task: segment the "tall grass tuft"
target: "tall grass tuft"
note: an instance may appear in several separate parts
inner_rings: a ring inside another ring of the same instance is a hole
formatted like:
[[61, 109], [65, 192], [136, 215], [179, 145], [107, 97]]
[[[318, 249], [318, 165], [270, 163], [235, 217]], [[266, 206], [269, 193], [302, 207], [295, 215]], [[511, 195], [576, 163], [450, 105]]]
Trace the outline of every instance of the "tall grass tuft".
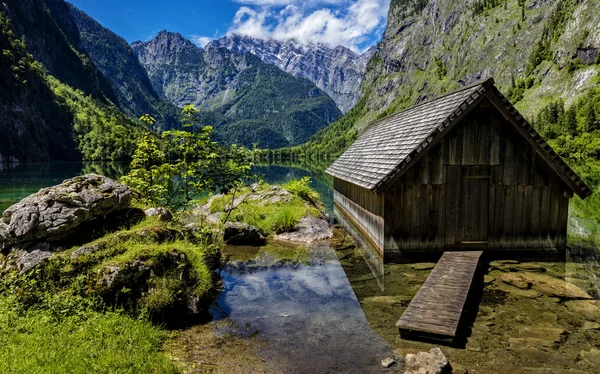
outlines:
[[320, 198], [319, 194], [310, 187], [311, 181], [310, 177], [307, 176], [300, 179], [295, 179], [290, 181], [283, 185], [283, 189], [284, 188], [299, 197], [313, 204], [315, 204]]

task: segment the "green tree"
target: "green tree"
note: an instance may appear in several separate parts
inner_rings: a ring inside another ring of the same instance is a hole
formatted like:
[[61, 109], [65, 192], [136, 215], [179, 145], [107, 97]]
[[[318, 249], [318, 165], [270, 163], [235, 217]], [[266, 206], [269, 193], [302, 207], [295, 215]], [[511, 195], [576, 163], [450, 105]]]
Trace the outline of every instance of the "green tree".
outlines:
[[[130, 173], [121, 180], [126, 184], [136, 189], [151, 203], [178, 209], [187, 209], [191, 202], [203, 192], [221, 189], [227, 191], [251, 177], [250, 172], [254, 158], [254, 151], [234, 145], [229, 148], [223, 148], [211, 139], [212, 127], [206, 126], [198, 129], [197, 122], [198, 111], [191, 104], [182, 109], [182, 127], [187, 130], [172, 130], [163, 132], [159, 140], [154, 133], [148, 131], [139, 144], [134, 154]], [[154, 123], [154, 119], [148, 114], [140, 119], [151, 127]]]

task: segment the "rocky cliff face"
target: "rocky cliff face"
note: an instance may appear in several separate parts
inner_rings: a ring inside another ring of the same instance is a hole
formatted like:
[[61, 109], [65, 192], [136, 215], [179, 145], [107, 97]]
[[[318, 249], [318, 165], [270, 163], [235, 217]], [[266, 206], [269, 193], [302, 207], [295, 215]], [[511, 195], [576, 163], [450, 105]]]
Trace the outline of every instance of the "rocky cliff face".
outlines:
[[[504, 93], [510, 93], [519, 80], [531, 77], [523, 96], [517, 95], [512, 99], [526, 116], [533, 116], [548, 98], [560, 96], [570, 102], [593, 84], [591, 79], [599, 69], [595, 64], [600, 46], [600, 3], [592, 0], [473, 1], [461, 2], [438, 0], [416, 3], [404, 0], [393, 0], [390, 8], [387, 28], [382, 41], [368, 67], [362, 93], [368, 96], [368, 110], [376, 113], [386, 110], [390, 112], [492, 75]], [[545, 49], [542, 59], [535, 55], [539, 47]]]
[[69, 14], [80, 36], [81, 47], [106, 78], [116, 94], [116, 104], [126, 113], [133, 117], [137, 118], [146, 113], [152, 113], [159, 121], [158, 126], [169, 128], [178, 125], [177, 115], [179, 111], [176, 107], [162, 98], [154, 89], [145, 70], [140, 64], [135, 53], [125, 40], [100, 24], [95, 20], [69, 3]]
[[50, 74], [74, 88], [82, 90], [86, 95], [93, 95], [96, 99], [116, 101], [115, 94], [103, 75], [96, 68], [85, 52], [76, 26], [71, 17], [68, 5], [62, 0], [3, 0], [0, 4], [0, 10], [6, 14], [17, 36], [26, 38], [28, 50], [37, 61], [41, 62]]
[[294, 145], [304, 142], [313, 134], [338, 118], [341, 114], [332, 99], [308, 80], [297, 78], [263, 62], [252, 54], [234, 53], [224, 48], [209, 46], [205, 49], [198, 48], [179, 34], [163, 31], [148, 43], [136, 42], [131, 45], [145, 69], [155, 90], [177, 106], [192, 104], [203, 111], [202, 118], [203, 122], [214, 126], [220, 140], [224, 143], [235, 143], [250, 146], [256, 142], [262, 147], [274, 148]]
[[361, 88], [361, 98], [355, 107], [342, 119], [320, 133], [304, 149], [305, 153], [319, 154], [328, 151], [335, 155], [340, 154], [368, 124], [377, 119], [460, 87], [488, 77], [493, 77], [501, 90], [528, 120], [533, 121], [537, 115], [551, 100], [562, 99], [568, 108], [588, 89], [598, 85], [600, 38], [600, 2], [592, 0], [480, 0], [461, 1], [438, 0], [391, 0], [387, 28], [377, 50], [369, 62]]
[[331, 48], [320, 44], [304, 45], [290, 41], [264, 40], [238, 35], [229, 35], [211, 43], [211, 45], [225, 48], [236, 53], [251, 53], [259, 57], [262, 61], [274, 65], [287, 72], [297, 77], [309, 79], [334, 99], [341, 111], [345, 113], [353, 107], [359, 96], [359, 89], [366, 67], [367, 63], [375, 51], [375, 46], [362, 54], [356, 54], [351, 50], [342, 46]]

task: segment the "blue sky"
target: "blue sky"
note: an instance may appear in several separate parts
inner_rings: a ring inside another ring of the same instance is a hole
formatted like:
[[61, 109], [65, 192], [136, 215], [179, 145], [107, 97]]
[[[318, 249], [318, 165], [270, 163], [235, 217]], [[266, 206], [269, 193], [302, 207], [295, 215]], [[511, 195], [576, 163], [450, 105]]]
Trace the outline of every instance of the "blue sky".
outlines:
[[343, 45], [357, 51], [361, 51], [378, 42], [384, 29], [390, 0], [193, 0], [174, 0], [168, 1], [148, 0], [68, 0], [129, 42], [152, 39], [162, 29], [180, 33], [202, 47], [212, 39], [231, 33], [237, 33], [265, 39], [272, 38], [280, 40], [294, 39], [302, 43], [319, 42], [332, 46]]

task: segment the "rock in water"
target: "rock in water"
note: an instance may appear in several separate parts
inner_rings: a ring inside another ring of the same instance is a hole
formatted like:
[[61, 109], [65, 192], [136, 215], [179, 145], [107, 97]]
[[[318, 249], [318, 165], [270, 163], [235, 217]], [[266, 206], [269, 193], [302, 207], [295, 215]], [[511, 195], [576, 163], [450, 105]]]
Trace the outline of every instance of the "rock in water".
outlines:
[[110, 179], [99, 175], [90, 174], [66, 180], [60, 185], [43, 189], [37, 193], [27, 197], [20, 202], [8, 208], [3, 214], [0, 224], [0, 250], [8, 249], [12, 246], [36, 242], [61, 240], [69, 235], [82, 224], [102, 216], [128, 208], [134, 195], [133, 191], [126, 186]]
[[250, 245], [261, 244], [265, 242], [265, 238], [256, 227], [244, 223], [236, 222], [227, 222], [225, 225], [223, 237], [224, 241], [228, 244], [237, 245]]
[[406, 355], [405, 360], [406, 370], [405, 374], [439, 374], [451, 372], [451, 368], [446, 357], [440, 349], [441, 348], [434, 348], [427, 352], [420, 352], [416, 354], [410, 354]]
[[385, 368], [389, 368], [391, 366], [395, 363], [395, 360], [392, 358], [386, 358], [381, 361], [381, 365]]

